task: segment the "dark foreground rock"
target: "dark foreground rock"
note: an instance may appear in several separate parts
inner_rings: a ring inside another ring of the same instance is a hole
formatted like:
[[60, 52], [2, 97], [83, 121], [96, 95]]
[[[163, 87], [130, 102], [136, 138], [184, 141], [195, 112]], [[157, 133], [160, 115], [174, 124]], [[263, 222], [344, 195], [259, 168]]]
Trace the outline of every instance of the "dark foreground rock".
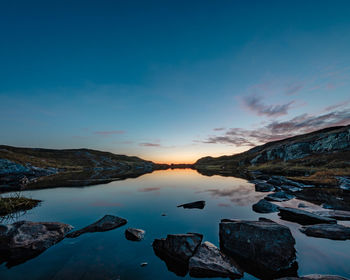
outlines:
[[102, 232], [111, 230], [117, 228], [126, 224], [127, 220], [116, 216], [110, 215], [105, 215], [105, 216], [96, 222], [79, 230], [74, 231], [68, 234], [66, 237], [70, 238], [74, 238], [80, 236], [80, 235], [85, 233]]
[[243, 274], [242, 270], [238, 266], [233, 259], [227, 256], [221, 252], [216, 246], [211, 243], [206, 241], [200, 245], [193, 257], [189, 261], [189, 271], [191, 277], [229, 277], [232, 279], [242, 278]]
[[320, 216], [304, 210], [294, 208], [284, 207], [280, 207], [279, 210], [280, 211], [279, 215], [282, 219], [298, 223], [304, 225], [320, 224], [322, 223], [331, 224], [335, 224], [337, 220], [329, 218]]
[[195, 202], [188, 203], [180, 205], [176, 206], [178, 207], [182, 207], [186, 209], [195, 209], [193, 208], [199, 209], [203, 209], [205, 206], [205, 201], [197, 201]]
[[73, 227], [67, 224], [56, 222], [40, 222], [20, 221], [9, 225], [0, 225], [0, 263], [6, 261], [8, 266], [12, 266], [21, 263], [38, 255], [64, 238], [66, 233], [70, 231]]
[[330, 210], [328, 211], [313, 211], [313, 213], [324, 217], [336, 219], [337, 220], [350, 221], [350, 211], [334, 210]]
[[330, 275], [326, 275], [314, 274], [310, 274], [312, 275], [307, 275], [300, 277], [285, 277], [277, 279], [278, 280], [315, 280], [349, 280], [348, 278], [340, 277], [342, 276]]
[[262, 199], [256, 203], [252, 206], [253, 211], [257, 212], [258, 213], [269, 213], [278, 212], [278, 206], [264, 199]]
[[296, 260], [295, 241], [288, 227], [276, 223], [267, 219], [261, 219], [257, 221], [222, 220], [220, 224], [220, 247], [222, 251], [235, 258], [244, 270], [258, 277], [268, 277], [295, 276], [297, 267]]
[[267, 195], [265, 198], [265, 199], [270, 201], [281, 202], [290, 200], [296, 197], [294, 196], [289, 194], [283, 191], [280, 191], [275, 193]]
[[268, 183], [258, 183], [256, 184], [255, 185], [255, 191], [260, 192], [270, 192], [275, 190], [275, 187], [272, 185]]
[[188, 264], [189, 260], [194, 254], [199, 245], [201, 244], [203, 236], [197, 233], [189, 233], [185, 234], [170, 234], [164, 239], [155, 239], [152, 245], [154, 251], [156, 255], [166, 263], [168, 270], [173, 272], [179, 276], [185, 276], [188, 272]]
[[143, 239], [145, 234], [145, 231], [141, 229], [131, 228], [129, 228], [125, 230], [125, 235], [126, 239], [130, 240], [131, 241], [139, 241]]
[[325, 238], [335, 240], [345, 240], [350, 239], [350, 227], [342, 226], [344, 225], [334, 224], [315, 224], [317, 225], [303, 226], [300, 230], [301, 232], [309, 236], [321, 238]]

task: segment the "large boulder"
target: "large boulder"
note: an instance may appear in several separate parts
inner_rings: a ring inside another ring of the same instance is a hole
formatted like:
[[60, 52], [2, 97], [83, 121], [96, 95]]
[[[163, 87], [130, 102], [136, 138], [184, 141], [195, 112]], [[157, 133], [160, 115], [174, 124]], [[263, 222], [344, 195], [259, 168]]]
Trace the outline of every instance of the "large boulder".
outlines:
[[299, 230], [303, 233], [309, 236], [321, 238], [325, 238], [335, 240], [345, 240], [350, 239], [350, 227], [342, 226], [344, 225], [334, 224], [318, 224], [314, 225], [304, 226]]
[[323, 223], [332, 224], [336, 223], [336, 219], [329, 218], [314, 214], [310, 212], [303, 210], [295, 208], [285, 207], [280, 207], [279, 210], [279, 214], [282, 219], [298, 223], [304, 225], [319, 224]]
[[56, 222], [40, 222], [20, 221], [7, 225], [0, 225], [0, 263], [6, 261], [7, 261], [9, 266], [23, 262], [38, 255], [53, 245], [62, 240], [65, 236], [73, 227], [67, 224]]
[[276, 223], [267, 219], [260, 218], [259, 221], [222, 220], [220, 224], [220, 247], [222, 251], [235, 258], [242, 265], [244, 269], [255, 276], [264, 275], [268, 275], [272, 277], [283, 275], [296, 275], [296, 252], [294, 247], [295, 241], [288, 227]]
[[253, 211], [257, 212], [258, 213], [271, 213], [280, 211], [277, 209], [280, 208], [276, 205], [264, 199], [262, 199], [256, 203], [252, 206]]
[[206, 241], [200, 245], [194, 255], [189, 261], [189, 268], [190, 276], [195, 277], [229, 277], [232, 279], [242, 278], [243, 274], [242, 270], [238, 266], [235, 261], [231, 258], [222, 253], [216, 246], [211, 243]]
[[193, 208], [199, 209], [203, 209], [205, 206], [205, 201], [197, 201], [193, 202], [179, 205], [176, 207], [183, 207], [185, 209], [195, 209]]
[[68, 234], [67, 237], [70, 238], [74, 238], [80, 236], [80, 235], [85, 233], [100, 232], [108, 231], [117, 228], [126, 224], [127, 220], [116, 216], [110, 215], [105, 215], [105, 216], [96, 222], [79, 230], [74, 231]]

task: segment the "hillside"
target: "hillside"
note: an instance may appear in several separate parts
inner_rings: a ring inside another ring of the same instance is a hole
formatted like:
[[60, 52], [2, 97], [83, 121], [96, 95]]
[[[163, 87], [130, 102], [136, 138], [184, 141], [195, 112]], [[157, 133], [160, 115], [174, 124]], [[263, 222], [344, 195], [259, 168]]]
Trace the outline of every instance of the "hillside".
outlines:
[[346, 126], [331, 127], [305, 134], [277, 141], [267, 143], [263, 145], [255, 147], [245, 152], [239, 154], [228, 156], [222, 156], [217, 158], [209, 157], [205, 157], [198, 160], [194, 165], [196, 169], [202, 173], [209, 174], [220, 174], [225, 175], [241, 173], [247, 174], [251, 171], [260, 171], [264, 173], [289, 176], [300, 181], [311, 182], [317, 184], [337, 184], [336, 176], [346, 176], [350, 175], [350, 125]]
[[0, 148], [0, 191], [5, 191], [18, 189], [22, 187], [29, 189], [59, 186], [86, 185], [131, 177], [135, 177], [157, 169], [158, 165], [140, 158], [87, 149], [74, 149], [60, 150], [48, 149], [26, 148], [20, 148], [2, 145]]

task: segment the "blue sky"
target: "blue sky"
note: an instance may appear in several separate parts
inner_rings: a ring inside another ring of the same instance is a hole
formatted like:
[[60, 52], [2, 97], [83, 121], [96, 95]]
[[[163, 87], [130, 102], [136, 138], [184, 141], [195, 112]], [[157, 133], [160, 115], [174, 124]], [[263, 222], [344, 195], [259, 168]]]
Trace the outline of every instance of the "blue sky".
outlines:
[[90, 148], [138, 156], [160, 162], [191, 162], [205, 155], [215, 156], [239, 152], [258, 144], [332, 125], [350, 124], [350, 30], [350, 1], [165, 1], [0, 1], [0, 142], [7, 145], [55, 148]]

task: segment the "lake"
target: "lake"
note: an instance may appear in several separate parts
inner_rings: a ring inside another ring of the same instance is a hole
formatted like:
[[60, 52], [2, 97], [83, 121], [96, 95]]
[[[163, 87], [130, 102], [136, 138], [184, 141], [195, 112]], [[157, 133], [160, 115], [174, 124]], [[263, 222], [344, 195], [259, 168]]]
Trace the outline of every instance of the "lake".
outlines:
[[[154, 254], [151, 244], [155, 238], [165, 237], [170, 233], [198, 232], [204, 235], [203, 240], [219, 245], [219, 223], [222, 218], [256, 220], [260, 217], [269, 218], [290, 228], [296, 241], [297, 259], [299, 266], [299, 275], [315, 273], [324, 274], [336, 274], [350, 278], [350, 241], [337, 241], [308, 237], [299, 232], [300, 224], [280, 220], [277, 214], [257, 214], [252, 209], [252, 205], [267, 194], [255, 192], [254, 185], [240, 178], [216, 176], [208, 177], [189, 169], [179, 169], [153, 172], [134, 179], [130, 179], [93, 186], [72, 188], [60, 188], [30, 191], [24, 192], [24, 195], [43, 201], [41, 205], [27, 212], [18, 220], [43, 221], [55, 221], [71, 224], [77, 229], [95, 222], [106, 214], [117, 215], [128, 220], [127, 225], [110, 231], [98, 233], [88, 233], [73, 239], [65, 239], [36, 257], [22, 264], [8, 268], [4, 264], [0, 265], [0, 279], [108, 279], [112, 280], [121, 279], [192, 279], [189, 275], [181, 277], [168, 270], [166, 264]], [[146, 230], [145, 240], [138, 242], [127, 241], [123, 233], [128, 226]], [[204, 210], [176, 208], [177, 205], [198, 200], [206, 200], [206, 205]], [[293, 199], [287, 205], [297, 205], [300, 201]], [[251, 275], [245, 273], [244, 279], [256, 279]], [[139, 265], [144, 262], [149, 263], [144, 268]], [[319, 206], [310, 205], [317, 210]]]

